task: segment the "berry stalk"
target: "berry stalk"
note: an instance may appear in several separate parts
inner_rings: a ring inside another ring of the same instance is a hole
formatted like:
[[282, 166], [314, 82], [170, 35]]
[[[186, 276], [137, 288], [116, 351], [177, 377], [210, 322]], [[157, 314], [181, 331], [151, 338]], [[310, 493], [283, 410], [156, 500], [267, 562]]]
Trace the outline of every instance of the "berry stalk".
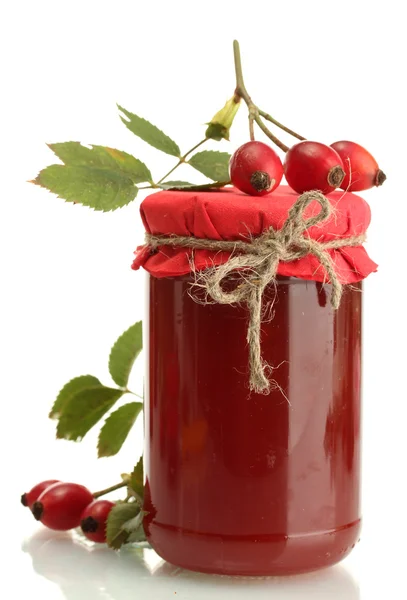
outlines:
[[263, 117], [265, 119], [271, 122], [279, 128], [294, 137], [301, 141], [305, 141], [307, 139], [291, 129], [282, 124], [272, 117], [271, 115], [260, 109], [258, 109], [258, 111], [259, 115]]
[[111, 492], [116, 490], [127, 486], [129, 482], [122, 481], [122, 482], [97, 492], [92, 495], [96, 499]]
[[233, 45], [236, 80], [236, 88], [235, 93], [243, 99], [247, 105], [249, 110], [249, 121], [250, 139], [254, 140], [253, 122], [255, 122], [258, 126], [273, 143], [279, 147], [282, 151], [287, 152], [289, 147], [285, 144], [271, 132], [262, 119], [262, 117], [271, 122], [280, 128], [298, 139], [302, 140], [306, 139], [301, 136], [277, 121], [266, 112], [258, 108], [251, 98], [244, 83], [243, 74], [240, 51], [240, 47], [238, 41], [234, 40]]

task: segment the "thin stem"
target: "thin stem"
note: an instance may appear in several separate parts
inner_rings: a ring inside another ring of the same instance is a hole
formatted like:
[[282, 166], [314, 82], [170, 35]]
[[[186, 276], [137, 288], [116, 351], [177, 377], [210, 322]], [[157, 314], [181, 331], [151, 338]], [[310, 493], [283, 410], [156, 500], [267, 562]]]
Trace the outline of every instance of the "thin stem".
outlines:
[[123, 392], [131, 394], [141, 399], [142, 400], [144, 400], [144, 397], [126, 388]]
[[254, 127], [254, 117], [253, 113], [249, 113], [249, 124], [250, 140], [253, 141], [255, 140]]
[[231, 181], [224, 181], [222, 182], [213, 182], [205, 184], [188, 186], [178, 187], [175, 186], [170, 188], [170, 190], [189, 191], [202, 191], [209, 190], [215, 188], [220, 188], [231, 184]]
[[93, 494], [94, 498], [96, 499], [104, 495], [116, 490], [127, 486], [127, 483], [122, 481], [120, 483], [105, 489], [97, 492]]
[[245, 101], [249, 108], [254, 105], [246, 89], [243, 78], [243, 74], [241, 60], [240, 49], [238, 41], [234, 39], [233, 45], [234, 57], [236, 80], [236, 95], [240, 96]]
[[205, 138], [198, 143], [189, 150], [181, 157], [180, 158], [177, 164], [165, 175], [157, 182], [156, 187], [158, 187], [160, 183], [161, 183], [171, 174], [182, 164], [185, 163], [187, 157], [195, 150], [203, 144], [209, 139]]
[[279, 140], [268, 128], [264, 123], [258, 114], [256, 114], [254, 119], [256, 123], [260, 128], [283, 152], [287, 152], [289, 149], [289, 147]]
[[258, 111], [259, 115], [263, 117], [267, 120], [271, 122], [278, 127], [292, 136], [302, 141], [306, 140], [306, 138], [295, 132], [289, 128], [279, 122], [271, 116], [271, 115], [260, 109], [258, 109]]
[[133, 497], [134, 498], [136, 503], [141, 507], [143, 506], [143, 501], [139, 494], [133, 490], [131, 490], [130, 498], [131, 497]]
[[208, 141], [208, 138], [205, 138], [202, 140], [194, 146], [181, 157], [182, 162], [184, 162], [189, 155], [203, 144]]
[[247, 104], [249, 111], [249, 125], [252, 118], [260, 128], [280, 149], [286, 152], [289, 148], [278, 139], [267, 127], [259, 116], [259, 110], [252, 100], [246, 89], [243, 78], [240, 50], [239, 44], [237, 40], [234, 40], [233, 45], [236, 80], [236, 94], [242, 98]]
[[253, 141], [255, 140], [254, 131], [254, 123], [256, 110], [257, 110], [248, 93], [244, 84], [242, 67], [239, 43], [234, 39], [233, 45], [234, 57], [236, 80], [236, 89], [235, 94], [243, 99], [246, 103], [248, 107], [249, 111], [249, 128], [250, 140]]

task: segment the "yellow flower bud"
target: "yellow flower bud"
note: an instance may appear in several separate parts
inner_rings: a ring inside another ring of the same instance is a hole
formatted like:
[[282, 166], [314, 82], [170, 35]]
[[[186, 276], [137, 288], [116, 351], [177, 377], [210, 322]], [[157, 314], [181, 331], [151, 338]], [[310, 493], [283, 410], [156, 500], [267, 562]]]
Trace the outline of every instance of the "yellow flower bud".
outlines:
[[229, 133], [235, 116], [240, 105], [240, 97], [235, 95], [230, 99], [229, 99], [221, 110], [217, 112], [208, 124], [208, 127], [205, 134], [207, 138], [213, 139], [217, 141], [224, 139], [229, 140]]

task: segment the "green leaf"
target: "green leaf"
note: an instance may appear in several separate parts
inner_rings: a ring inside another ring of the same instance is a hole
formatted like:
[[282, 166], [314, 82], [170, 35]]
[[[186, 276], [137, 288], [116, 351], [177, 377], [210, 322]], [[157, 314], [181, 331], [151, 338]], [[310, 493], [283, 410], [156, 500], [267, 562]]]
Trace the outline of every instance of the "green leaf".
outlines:
[[189, 159], [188, 163], [193, 167], [210, 179], [214, 181], [227, 181], [230, 179], [229, 172], [229, 162], [231, 155], [225, 152], [211, 151], [202, 151], [194, 155]]
[[175, 180], [173, 181], [169, 181], [159, 184], [159, 187], [166, 190], [175, 187], [177, 188], [182, 187], [190, 187], [194, 185], [194, 184], [188, 182]]
[[109, 170], [99, 167], [91, 167], [64, 165], [51, 165], [40, 172], [33, 183], [45, 188], [67, 201], [82, 204], [101, 211], [111, 211], [129, 204], [137, 196], [138, 190], [130, 176], [119, 171]]
[[129, 376], [134, 363], [141, 351], [143, 346], [142, 335], [142, 322], [140, 321], [133, 325], [118, 338], [111, 350], [109, 360], [109, 371], [115, 383], [121, 387], [126, 387], [128, 382]]
[[54, 419], [58, 419], [62, 414], [65, 407], [73, 396], [78, 392], [84, 389], [91, 387], [103, 386], [97, 378], [90, 375], [83, 375], [75, 378], [71, 380], [62, 388], [57, 397], [49, 414], [49, 418]]
[[130, 112], [118, 105], [119, 110], [127, 117], [127, 119], [120, 117], [122, 121], [130, 131], [155, 148], [163, 152], [173, 156], [180, 157], [181, 155], [180, 149], [176, 143], [159, 129], [146, 120]]
[[57, 428], [57, 438], [61, 438], [75, 441], [80, 439], [95, 425], [123, 394], [123, 390], [105, 387], [100, 385], [96, 387], [91, 387], [82, 390], [73, 395], [67, 403], [61, 416]]
[[127, 543], [136, 543], [146, 541], [146, 537], [144, 529], [141, 525], [138, 529], [132, 532], [127, 539]]
[[111, 510], [108, 516], [106, 530], [106, 539], [108, 546], [115, 549], [119, 549], [128, 540], [130, 533], [123, 528], [124, 524], [128, 522], [139, 514], [141, 508], [135, 503], [130, 503], [118, 502]]
[[143, 403], [133, 402], [124, 405], [111, 414], [106, 420], [101, 430], [98, 441], [98, 458], [112, 456], [118, 453], [127, 437], [139, 414], [143, 407]]
[[137, 532], [140, 528], [142, 524], [144, 516], [148, 514], [148, 512], [146, 511], [140, 510], [140, 511], [136, 516], [132, 518], [128, 521], [123, 524], [122, 528], [129, 533]]
[[130, 476], [130, 482], [129, 487], [137, 493], [141, 497], [143, 497], [144, 491], [144, 476], [143, 461], [143, 457], [141, 457], [138, 462]]
[[145, 164], [126, 152], [108, 147], [93, 145], [89, 148], [83, 146], [78, 142], [66, 142], [64, 143], [48, 144], [49, 148], [68, 166], [77, 166], [101, 169], [118, 172], [128, 176], [136, 184], [143, 182], [152, 182], [152, 176]]

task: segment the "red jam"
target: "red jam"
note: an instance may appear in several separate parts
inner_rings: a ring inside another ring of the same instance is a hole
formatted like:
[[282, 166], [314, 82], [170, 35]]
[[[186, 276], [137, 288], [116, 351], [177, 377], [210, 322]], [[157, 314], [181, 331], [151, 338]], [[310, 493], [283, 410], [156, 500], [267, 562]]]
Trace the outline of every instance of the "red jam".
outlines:
[[340, 308], [334, 312], [329, 303], [330, 285], [293, 278], [279, 277], [272, 315], [262, 326], [262, 357], [275, 368], [271, 376], [277, 384], [269, 396], [250, 393], [248, 388], [247, 311], [245, 307], [197, 303], [189, 295], [191, 281], [189, 277], [150, 279], [149, 321], [149, 373], [145, 414], [146, 438], [146, 532], [151, 545], [166, 560], [182, 567], [205, 572], [241, 575], [278, 575], [304, 572], [332, 565], [346, 556], [358, 540], [360, 527], [359, 490], [360, 432], [361, 326], [362, 283], [345, 286]]

